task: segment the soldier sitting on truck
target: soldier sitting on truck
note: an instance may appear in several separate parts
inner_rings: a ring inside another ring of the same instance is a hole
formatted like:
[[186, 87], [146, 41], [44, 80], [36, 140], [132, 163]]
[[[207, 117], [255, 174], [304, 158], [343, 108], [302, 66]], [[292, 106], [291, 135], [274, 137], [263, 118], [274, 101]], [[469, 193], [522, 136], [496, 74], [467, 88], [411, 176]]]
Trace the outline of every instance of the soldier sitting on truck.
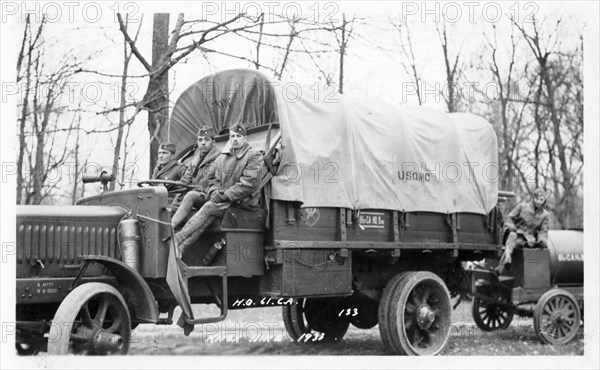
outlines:
[[224, 150], [215, 162], [216, 169], [214, 178], [210, 183], [208, 194], [209, 201], [204, 204], [201, 209], [188, 220], [181, 230], [174, 235], [174, 239], [179, 259], [187, 248], [198, 240], [206, 228], [214, 221], [223, 217], [227, 208], [233, 205], [251, 210], [259, 207], [260, 194], [257, 190], [260, 180], [260, 175], [263, 164], [263, 155], [258, 151], [253, 150], [247, 142], [246, 129], [241, 123], [230, 127], [229, 134], [230, 150]]
[[197, 148], [187, 170], [180, 181], [188, 185], [192, 184], [194, 189], [189, 191], [184, 197], [179, 207], [173, 216], [171, 221], [174, 229], [179, 228], [187, 216], [189, 215], [193, 208], [200, 209], [207, 200], [209, 181], [214, 178], [215, 168], [214, 160], [219, 156], [220, 151], [215, 144], [215, 132], [213, 128], [206, 125], [200, 128], [197, 138]]
[[[168, 142], [160, 144], [158, 152], [157, 164], [153, 171], [152, 179], [178, 181], [184, 174], [186, 170], [186, 166], [178, 162], [174, 157], [176, 152], [176, 148], [174, 144]], [[166, 186], [169, 191], [173, 185], [166, 185]]]
[[505, 269], [510, 270], [512, 252], [516, 246], [547, 248], [549, 223], [550, 213], [544, 207], [546, 203], [546, 193], [542, 188], [534, 189], [532, 202], [524, 202], [517, 205], [507, 216], [505, 220], [505, 232], [509, 232], [506, 240], [504, 252], [498, 265], [495, 270], [500, 275]]

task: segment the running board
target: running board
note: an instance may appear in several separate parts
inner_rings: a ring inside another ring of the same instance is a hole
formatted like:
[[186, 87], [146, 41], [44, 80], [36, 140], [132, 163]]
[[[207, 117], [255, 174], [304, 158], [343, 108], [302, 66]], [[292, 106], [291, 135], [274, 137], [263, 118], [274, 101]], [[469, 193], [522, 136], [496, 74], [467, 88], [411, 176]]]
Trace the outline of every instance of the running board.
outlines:
[[187, 285], [188, 278], [194, 277], [198, 277], [221, 276], [222, 284], [222, 293], [220, 298], [215, 294], [215, 298], [220, 304], [221, 315], [217, 317], [213, 317], [192, 319], [185, 317], [185, 322], [191, 325], [200, 324], [214, 323], [222, 321], [226, 318], [228, 311], [228, 297], [227, 270], [226, 266], [189, 266], [178, 257], [177, 262]]

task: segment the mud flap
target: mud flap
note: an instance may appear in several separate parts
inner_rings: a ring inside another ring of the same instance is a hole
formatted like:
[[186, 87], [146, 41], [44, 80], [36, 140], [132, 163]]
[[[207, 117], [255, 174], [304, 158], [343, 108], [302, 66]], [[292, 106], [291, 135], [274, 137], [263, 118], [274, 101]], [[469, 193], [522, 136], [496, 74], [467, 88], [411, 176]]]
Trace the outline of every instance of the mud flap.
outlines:
[[172, 236], [170, 244], [166, 278], [167, 283], [170, 288], [172, 293], [182, 310], [182, 313], [179, 318], [177, 324], [184, 329], [184, 335], [188, 336], [194, 330], [194, 326], [186, 321], [186, 317], [190, 321], [194, 319], [187, 283], [187, 279], [183, 277], [182, 273], [177, 262], [176, 251], [176, 247]]

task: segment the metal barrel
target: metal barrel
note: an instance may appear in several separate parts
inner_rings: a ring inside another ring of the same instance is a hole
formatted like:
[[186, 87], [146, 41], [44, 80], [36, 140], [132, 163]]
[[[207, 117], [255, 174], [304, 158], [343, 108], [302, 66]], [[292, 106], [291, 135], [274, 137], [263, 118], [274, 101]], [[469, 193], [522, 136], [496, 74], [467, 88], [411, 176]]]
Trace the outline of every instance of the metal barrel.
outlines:
[[550, 230], [548, 235], [549, 239], [548, 247], [550, 254], [551, 281], [555, 284], [560, 285], [583, 285], [583, 231], [577, 230]]
[[119, 237], [122, 257], [122, 261], [133, 269], [139, 272], [140, 270], [140, 223], [135, 219], [125, 219], [120, 222], [119, 231]]

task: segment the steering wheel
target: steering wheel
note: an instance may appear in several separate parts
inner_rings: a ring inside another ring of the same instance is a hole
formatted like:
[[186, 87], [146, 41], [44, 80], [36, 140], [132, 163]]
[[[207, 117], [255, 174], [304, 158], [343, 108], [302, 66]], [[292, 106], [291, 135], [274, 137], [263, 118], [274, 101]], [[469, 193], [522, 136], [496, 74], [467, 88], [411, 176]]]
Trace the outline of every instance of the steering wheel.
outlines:
[[159, 185], [172, 185], [172, 189], [168, 189], [168, 193], [177, 194], [183, 193], [190, 190], [194, 188], [193, 186], [178, 181], [166, 180], [156, 179], [154, 180], [146, 180], [138, 182], [137, 185], [138, 187], [142, 187], [145, 185], [152, 185], [150, 186]]

